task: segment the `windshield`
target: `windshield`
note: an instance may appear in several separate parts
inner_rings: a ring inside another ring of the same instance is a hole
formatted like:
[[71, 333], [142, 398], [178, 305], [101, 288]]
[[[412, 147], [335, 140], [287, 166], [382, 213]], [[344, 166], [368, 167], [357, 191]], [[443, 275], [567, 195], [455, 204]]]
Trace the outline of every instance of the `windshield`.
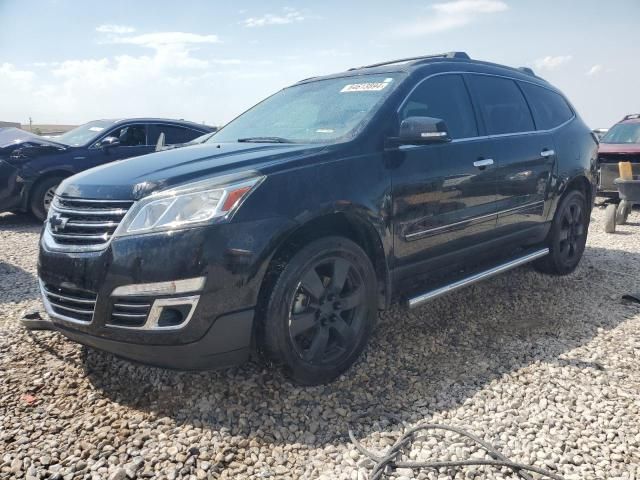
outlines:
[[98, 136], [106, 129], [113, 125], [113, 122], [101, 120], [96, 120], [80, 126], [61, 135], [55, 139], [56, 142], [65, 144], [71, 146], [82, 146], [89, 143]]
[[370, 116], [397, 85], [401, 74], [392, 73], [381, 75], [363, 75], [314, 81], [293, 86], [280, 91], [252, 108], [228, 124], [211, 138], [210, 142], [233, 142], [324, 143], [353, 138]]
[[612, 144], [636, 144], [640, 143], [640, 123], [624, 123], [622, 124], [617, 124], [610, 129], [601, 139], [601, 143]]

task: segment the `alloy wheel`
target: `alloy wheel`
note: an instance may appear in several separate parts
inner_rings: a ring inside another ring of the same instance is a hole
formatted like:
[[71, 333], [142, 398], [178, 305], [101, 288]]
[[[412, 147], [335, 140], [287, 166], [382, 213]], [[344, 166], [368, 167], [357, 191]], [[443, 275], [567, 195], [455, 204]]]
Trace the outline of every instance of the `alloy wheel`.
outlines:
[[289, 334], [295, 351], [299, 357], [307, 363], [319, 365], [333, 363], [350, 354], [357, 344], [366, 315], [364, 287], [363, 279], [353, 263], [342, 257], [333, 257], [315, 262], [306, 269], [293, 297], [289, 318]]
[[48, 189], [45, 193], [43, 199], [43, 204], [44, 210], [46, 213], [49, 209], [54, 197], [58, 185], [55, 185]]
[[574, 201], [568, 205], [563, 214], [561, 221], [559, 240], [559, 252], [563, 262], [570, 263], [575, 260], [575, 257], [581, 254], [581, 248], [586, 232], [583, 208], [579, 201]]

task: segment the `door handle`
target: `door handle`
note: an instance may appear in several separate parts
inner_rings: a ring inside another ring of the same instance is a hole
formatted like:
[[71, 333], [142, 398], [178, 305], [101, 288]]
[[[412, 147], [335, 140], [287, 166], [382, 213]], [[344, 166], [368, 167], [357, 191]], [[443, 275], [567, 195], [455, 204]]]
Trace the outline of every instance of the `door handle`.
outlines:
[[473, 162], [473, 166], [480, 168], [484, 168], [488, 166], [493, 165], [494, 162], [493, 159], [480, 159], [478, 160]]
[[540, 155], [543, 157], [549, 157], [555, 155], [555, 151], [551, 149], [543, 149]]

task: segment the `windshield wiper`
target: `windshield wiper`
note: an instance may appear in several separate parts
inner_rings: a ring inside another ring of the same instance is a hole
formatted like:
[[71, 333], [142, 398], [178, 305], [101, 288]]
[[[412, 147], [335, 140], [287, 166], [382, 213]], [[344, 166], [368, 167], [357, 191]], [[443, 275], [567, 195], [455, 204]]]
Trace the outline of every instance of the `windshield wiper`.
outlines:
[[254, 137], [240, 138], [236, 141], [243, 143], [293, 143], [292, 141], [282, 137], [268, 136], [262, 137]]

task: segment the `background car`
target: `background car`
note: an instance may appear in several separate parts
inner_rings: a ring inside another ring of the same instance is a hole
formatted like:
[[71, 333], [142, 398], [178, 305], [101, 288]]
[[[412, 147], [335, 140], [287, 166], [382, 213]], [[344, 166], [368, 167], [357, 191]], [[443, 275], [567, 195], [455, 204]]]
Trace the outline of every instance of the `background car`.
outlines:
[[47, 139], [16, 128], [0, 130], [0, 211], [28, 211], [43, 221], [55, 191], [63, 179], [84, 170], [110, 162], [153, 152], [160, 134], [164, 133], [166, 145], [181, 144], [213, 131], [212, 127], [185, 121], [154, 118], [138, 118], [134, 119], [96, 120], [78, 127], [54, 139]]
[[607, 128], [598, 128], [591, 131], [596, 135], [596, 136], [598, 140], [601, 140], [603, 136], [607, 133], [609, 129]]
[[626, 116], [618, 123], [613, 126], [600, 140], [598, 155], [599, 171], [598, 190], [600, 195], [618, 198], [618, 192], [614, 180], [619, 176], [618, 163], [622, 161], [632, 162], [633, 175], [640, 175], [640, 114], [631, 114]]

